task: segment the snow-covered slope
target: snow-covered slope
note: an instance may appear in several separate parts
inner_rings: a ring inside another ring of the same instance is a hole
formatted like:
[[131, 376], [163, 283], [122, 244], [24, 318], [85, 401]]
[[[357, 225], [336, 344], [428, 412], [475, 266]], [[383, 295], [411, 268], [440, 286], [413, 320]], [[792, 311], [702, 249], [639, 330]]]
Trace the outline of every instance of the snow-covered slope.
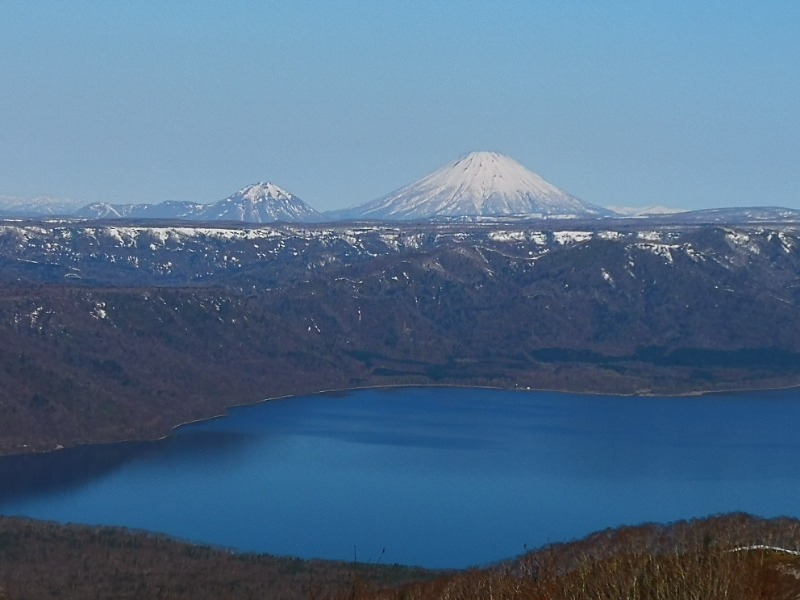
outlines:
[[207, 206], [197, 214], [197, 219], [210, 220], [239, 221], [253, 223], [260, 223], [280, 221], [294, 222], [313, 221], [321, 219], [321, 215], [299, 198], [275, 185], [267, 182], [247, 186], [228, 198]]
[[586, 217], [608, 215], [611, 211], [584, 202], [560, 190], [507, 156], [491, 152], [475, 152], [465, 155], [413, 183], [374, 201], [344, 210], [330, 213], [331, 217], [379, 219], [423, 219], [454, 216], [531, 215], [550, 217]]
[[115, 219], [125, 217], [129, 217], [134, 207], [143, 205], [123, 204], [115, 204], [104, 202], [94, 202], [80, 208], [75, 212], [75, 216], [99, 219]]

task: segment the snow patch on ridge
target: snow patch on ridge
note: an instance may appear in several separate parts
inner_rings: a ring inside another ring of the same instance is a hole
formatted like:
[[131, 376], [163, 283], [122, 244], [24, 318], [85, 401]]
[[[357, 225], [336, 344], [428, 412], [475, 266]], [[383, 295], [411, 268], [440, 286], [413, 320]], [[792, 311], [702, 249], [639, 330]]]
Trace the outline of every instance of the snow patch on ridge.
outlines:
[[555, 240], [558, 244], [564, 245], [570, 243], [580, 243], [592, 239], [594, 233], [587, 231], [557, 231], [553, 233]]

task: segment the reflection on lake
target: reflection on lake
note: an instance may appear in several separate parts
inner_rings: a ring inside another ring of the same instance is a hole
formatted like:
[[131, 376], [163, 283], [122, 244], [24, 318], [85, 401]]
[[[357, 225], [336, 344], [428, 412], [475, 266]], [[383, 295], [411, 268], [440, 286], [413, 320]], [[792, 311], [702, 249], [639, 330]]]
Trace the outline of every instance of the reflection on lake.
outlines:
[[664, 521], [741, 510], [764, 516], [800, 515], [800, 393], [789, 391], [674, 398], [644, 398], [513, 392], [455, 388], [409, 388], [285, 399], [233, 410], [229, 417], [186, 426], [161, 442], [102, 445], [58, 452], [49, 455], [0, 459], [0, 513], [61, 521], [125, 525], [243, 550], [339, 559], [407, 563], [438, 567], [459, 567], [493, 561], [548, 542], [565, 541], [605, 527], [649, 521]]

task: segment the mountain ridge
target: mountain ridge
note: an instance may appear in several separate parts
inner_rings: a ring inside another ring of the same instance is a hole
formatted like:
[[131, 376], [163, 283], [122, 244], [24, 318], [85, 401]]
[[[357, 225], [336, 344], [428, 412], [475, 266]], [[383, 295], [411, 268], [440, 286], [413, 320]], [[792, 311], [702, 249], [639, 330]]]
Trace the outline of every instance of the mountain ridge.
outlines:
[[76, 216], [98, 219], [118, 219], [122, 218], [143, 219], [168, 219], [198, 221], [236, 221], [246, 223], [265, 223], [281, 221], [293, 222], [300, 221], [319, 221], [323, 216], [298, 197], [270, 182], [260, 182], [246, 186], [227, 198], [208, 204], [186, 201], [167, 201], [156, 204], [123, 204], [95, 203], [87, 205], [77, 211]]
[[783, 207], [767, 206], [707, 208], [691, 210], [677, 209], [658, 205], [645, 207], [598, 206], [579, 199], [561, 190], [507, 156], [494, 152], [473, 152], [463, 155], [416, 181], [374, 200], [347, 208], [319, 212], [297, 196], [268, 181], [247, 185], [226, 198], [211, 203], [183, 200], [168, 200], [156, 204], [146, 203], [118, 204], [107, 202], [83, 204], [76, 200], [43, 197], [27, 198], [0, 196], [0, 218], [74, 217], [99, 220], [150, 219], [185, 221], [224, 221], [246, 223], [346, 221], [388, 221], [409, 220], [449, 222], [481, 222], [487, 220], [626, 219], [649, 220], [660, 225], [669, 220], [676, 223], [714, 223], [762, 221], [794, 223], [800, 221], [800, 211]]
[[0, 195], [0, 215], [12, 217], [19, 216], [23, 217], [28, 216], [66, 215], [73, 214], [84, 205], [80, 200], [66, 198], [53, 198], [46, 196], [38, 196], [31, 198], [26, 198], [14, 196]]

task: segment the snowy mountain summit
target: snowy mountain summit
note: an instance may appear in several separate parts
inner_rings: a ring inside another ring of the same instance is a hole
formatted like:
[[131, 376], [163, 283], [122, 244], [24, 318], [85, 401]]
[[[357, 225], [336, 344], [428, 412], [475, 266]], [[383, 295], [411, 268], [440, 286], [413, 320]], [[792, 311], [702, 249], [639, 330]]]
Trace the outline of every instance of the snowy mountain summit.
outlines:
[[269, 182], [263, 182], [251, 185], [241, 189], [230, 197], [210, 205], [198, 214], [198, 218], [214, 220], [239, 221], [254, 223], [264, 223], [278, 221], [287, 221], [291, 222], [320, 220], [321, 215], [298, 197]]
[[426, 219], [440, 217], [518, 215], [549, 217], [593, 217], [611, 214], [608, 210], [582, 201], [560, 190], [507, 156], [492, 152], [472, 152], [461, 157], [415, 182], [376, 200], [336, 213], [340, 217], [396, 220]]

